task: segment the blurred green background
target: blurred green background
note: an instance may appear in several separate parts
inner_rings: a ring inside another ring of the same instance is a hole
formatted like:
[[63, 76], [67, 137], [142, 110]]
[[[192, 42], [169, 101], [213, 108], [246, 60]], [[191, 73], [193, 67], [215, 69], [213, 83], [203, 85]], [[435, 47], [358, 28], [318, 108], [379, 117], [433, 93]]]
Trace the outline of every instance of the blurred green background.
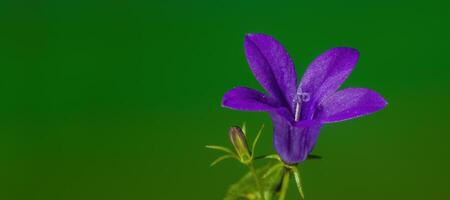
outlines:
[[[261, 32], [275, 36], [290, 51], [300, 75], [315, 57], [330, 47], [348, 46], [360, 49], [361, 57], [357, 67], [344, 86], [367, 87], [380, 92], [390, 103], [386, 109], [374, 115], [324, 127], [314, 153], [323, 156], [322, 160], [306, 162], [301, 166], [306, 199], [450, 199], [450, 92], [450, 3], [444, 0], [378, 1], [216, 1], [121, 1], [1, 0], [0, 9], [0, 200], [77, 199], [81, 200], [118, 199], [221, 199], [230, 184], [236, 181], [247, 170], [234, 161], [225, 162], [213, 169], [208, 166], [219, 153], [204, 149], [205, 144], [228, 145], [227, 128], [247, 120], [251, 138], [262, 123], [267, 124], [256, 153], [273, 153], [270, 117], [264, 113], [246, 113], [220, 108], [221, 96], [229, 89], [240, 84], [261, 90], [249, 69], [242, 50], [244, 33]], [[298, 199], [295, 187], [290, 188], [288, 199]]]

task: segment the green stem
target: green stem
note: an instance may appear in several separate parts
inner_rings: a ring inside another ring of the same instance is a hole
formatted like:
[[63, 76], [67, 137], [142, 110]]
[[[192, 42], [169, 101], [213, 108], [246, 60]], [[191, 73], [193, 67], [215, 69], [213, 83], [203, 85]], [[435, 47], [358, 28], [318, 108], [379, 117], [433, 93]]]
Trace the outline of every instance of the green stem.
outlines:
[[251, 172], [252, 173], [255, 180], [256, 185], [258, 189], [262, 200], [265, 200], [264, 193], [264, 191], [261, 185], [255, 169], [253, 163], [251, 163], [248, 165]]
[[289, 184], [290, 175], [290, 171], [289, 173], [288, 169], [285, 169], [284, 175], [283, 176], [282, 183], [280, 191], [279, 198], [278, 200], [284, 200], [286, 196]]

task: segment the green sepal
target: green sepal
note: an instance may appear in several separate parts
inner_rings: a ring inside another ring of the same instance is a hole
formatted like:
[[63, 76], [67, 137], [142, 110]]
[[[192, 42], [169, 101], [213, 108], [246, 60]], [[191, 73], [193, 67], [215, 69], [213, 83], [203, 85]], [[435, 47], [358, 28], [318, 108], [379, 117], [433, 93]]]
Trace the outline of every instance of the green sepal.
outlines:
[[317, 160], [322, 159], [322, 157], [318, 155], [309, 154], [307, 157], [307, 160]]
[[294, 173], [294, 180], [295, 180], [298, 191], [302, 199], [304, 199], [304, 193], [302, 187], [300, 175], [300, 173], [297, 167], [293, 167], [292, 170], [293, 175]]
[[272, 154], [264, 156], [263, 155], [262, 159], [273, 159], [278, 161], [283, 162], [279, 155], [277, 154]]
[[207, 145], [204, 147], [211, 149], [222, 151], [231, 155], [235, 155], [235, 153], [229, 149], [225, 147], [214, 145]]
[[233, 158], [238, 159], [233, 155], [224, 155], [220, 157], [219, 157], [210, 164], [210, 167], [212, 167], [219, 163], [220, 162], [226, 159]]
[[247, 133], [246, 122], [243, 122], [242, 126], [241, 130], [242, 128], [242, 131], [246, 137]]
[[252, 152], [252, 157], [254, 157], [255, 153], [255, 148], [258, 141], [261, 135], [263, 128], [264, 130], [264, 125], [263, 123], [259, 131], [258, 132], [256, 137], [253, 142], [252, 147], [251, 154]]

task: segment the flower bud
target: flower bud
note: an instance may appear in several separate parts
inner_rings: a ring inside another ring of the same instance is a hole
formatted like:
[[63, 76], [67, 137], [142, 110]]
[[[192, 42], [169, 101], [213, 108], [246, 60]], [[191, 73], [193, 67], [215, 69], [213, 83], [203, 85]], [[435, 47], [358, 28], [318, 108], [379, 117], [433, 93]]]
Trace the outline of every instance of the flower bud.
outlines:
[[242, 162], [247, 163], [252, 160], [251, 159], [250, 151], [249, 151], [246, 139], [246, 137], [243, 132], [241, 128], [237, 126], [230, 127], [229, 134], [231, 142], [235, 149], [235, 150], [241, 161]]

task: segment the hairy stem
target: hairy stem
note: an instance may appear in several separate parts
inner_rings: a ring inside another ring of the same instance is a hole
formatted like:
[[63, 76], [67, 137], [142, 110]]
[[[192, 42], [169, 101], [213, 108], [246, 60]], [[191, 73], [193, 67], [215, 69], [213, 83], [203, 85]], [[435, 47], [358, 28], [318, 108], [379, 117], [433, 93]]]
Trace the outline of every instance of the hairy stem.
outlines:
[[287, 170], [285, 170], [282, 181], [282, 183], [280, 191], [279, 198], [278, 200], [285, 200], [289, 184], [290, 174], [291, 173]]
[[255, 164], [251, 163], [248, 165], [251, 172], [255, 180], [255, 183], [258, 189], [262, 200], [265, 200], [264, 193], [264, 191], [261, 184], [256, 172], [255, 167], [254, 169], [254, 165]]

